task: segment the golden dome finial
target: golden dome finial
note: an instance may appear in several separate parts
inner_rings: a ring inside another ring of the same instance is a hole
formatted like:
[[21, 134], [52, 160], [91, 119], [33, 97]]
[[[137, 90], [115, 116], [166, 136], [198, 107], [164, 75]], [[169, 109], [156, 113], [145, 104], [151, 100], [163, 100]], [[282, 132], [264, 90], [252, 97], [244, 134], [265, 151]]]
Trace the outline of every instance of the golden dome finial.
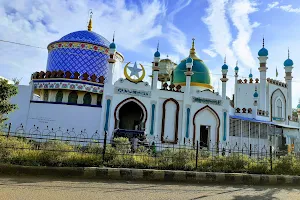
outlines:
[[192, 46], [190, 50], [190, 55], [195, 54], [195, 41], [194, 43], [195, 39], [196, 38], [192, 38]]
[[88, 31], [92, 31], [92, 17], [93, 13], [91, 9], [89, 12], [90, 17], [88, 25]]

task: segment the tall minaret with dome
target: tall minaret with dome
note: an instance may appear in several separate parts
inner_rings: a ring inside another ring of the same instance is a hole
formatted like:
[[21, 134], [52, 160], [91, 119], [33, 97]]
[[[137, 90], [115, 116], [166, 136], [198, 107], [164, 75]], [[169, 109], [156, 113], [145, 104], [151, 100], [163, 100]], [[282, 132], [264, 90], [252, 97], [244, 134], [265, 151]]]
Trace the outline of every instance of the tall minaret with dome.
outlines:
[[293, 79], [292, 75], [293, 63], [294, 65], [293, 60], [290, 59], [290, 54], [288, 49], [288, 57], [285, 61], [284, 63], [285, 75], [285, 79], [287, 86], [287, 116], [290, 120], [292, 117], [292, 77]]
[[268, 51], [264, 46], [264, 37], [263, 39], [263, 44], [262, 49], [260, 49], [258, 53], [258, 57], [260, 64], [259, 68], [258, 69], [260, 73], [260, 80], [259, 97], [260, 95], [259, 102], [259, 109], [266, 111], [266, 74], [268, 68], [267, 67]]

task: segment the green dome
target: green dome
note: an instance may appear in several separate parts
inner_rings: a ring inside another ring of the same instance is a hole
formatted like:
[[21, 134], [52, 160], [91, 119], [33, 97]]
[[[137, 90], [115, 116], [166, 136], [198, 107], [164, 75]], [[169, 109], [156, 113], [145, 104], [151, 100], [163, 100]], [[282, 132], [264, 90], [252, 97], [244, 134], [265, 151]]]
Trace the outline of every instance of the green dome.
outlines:
[[211, 76], [209, 68], [205, 65], [203, 61], [196, 56], [194, 45], [194, 39], [193, 41], [192, 48], [190, 49], [190, 53], [189, 57], [182, 60], [180, 64], [174, 69], [173, 74], [173, 82], [176, 86], [177, 85], [185, 86], [186, 82], [186, 77], [184, 73], [185, 72], [187, 71], [186, 67], [186, 63], [188, 58], [192, 58], [193, 60], [192, 72], [194, 72], [194, 73], [191, 77], [191, 86], [198, 86], [213, 89], [211, 85]]
[[300, 102], [297, 106], [297, 108], [300, 108]]

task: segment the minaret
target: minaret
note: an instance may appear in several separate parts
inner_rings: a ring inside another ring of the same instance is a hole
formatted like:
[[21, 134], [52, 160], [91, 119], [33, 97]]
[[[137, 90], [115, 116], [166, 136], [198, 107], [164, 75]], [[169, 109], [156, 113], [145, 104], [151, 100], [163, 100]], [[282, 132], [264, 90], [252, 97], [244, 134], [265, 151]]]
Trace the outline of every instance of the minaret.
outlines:
[[253, 78], [252, 69], [250, 69], [249, 79], [249, 83], [253, 81]]
[[257, 116], [257, 110], [258, 100], [258, 96], [259, 96], [257, 91], [257, 87], [255, 85], [255, 91], [253, 95], [254, 100], [252, 112], [252, 117], [255, 119]]
[[186, 86], [184, 91], [185, 95], [186, 97], [186, 95], [189, 96], [190, 92], [191, 77], [194, 73], [192, 72], [193, 60], [191, 57], [187, 58], [186, 63], [186, 67], [187, 71], [183, 73], [186, 75]]
[[287, 116], [288, 117], [292, 118], [292, 77], [293, 62], [290, 58], [289, 51], [288, 49], [288, 58], [284, 63], [285, 75], [285, 79], [287, 86], [287, 106], [286, 110]]
[[224, 102], [226, 99], [226, 83], [228, 80], [227, 76], [228, 70], [228, 65], [226, 63], [226, 57], [225, 55], [224, 62], [224, 63], [222, 67], [222, 71], [221, 69], [223, 77], [220, 79], [222, 82], [222, 98]]
[[152, 89], [155, 90], [157, 89], [158, 78], [159, 66], [160, 57], [159, 46], [159, 42], [157, 45], [157, 50], [154, 54], [154, 58], [152, 70], [153, 71], [152, 84]]
[[267, 61], [268, 57], [268, 51], [265, 47], [264, 49], [264, 37], [263, 39], [263, 48], [259, 50], [258, 54], [258, 58], [260, 63], [260, 67], [258, 69], [260, 73], [260, 87], [259, 91], [260, 95], [259, 107], [260, 109], [265, 111], [267, 110], [266, 105], [266, 72], [268, 68], [266, 66]]
[[238, 60], [236, 63], [236, 67], [234, 68], [235, 72], [235, 82], [234, 97], [234, 107], [237, 108], [237, 98], [238, 84], [238, 73], [239, 69], [238, 64]]
[[106, 84], [108, 84], [112, 86], [113, 84], [113, 72], [116, 60], [115, 61], [116, 48], [116, 44], [114, 43], [114, 39], [115, 35], [114, 33], [112, 42], [109, 46], [109, 58], [108, 60], [109, 66], [107, 78]]

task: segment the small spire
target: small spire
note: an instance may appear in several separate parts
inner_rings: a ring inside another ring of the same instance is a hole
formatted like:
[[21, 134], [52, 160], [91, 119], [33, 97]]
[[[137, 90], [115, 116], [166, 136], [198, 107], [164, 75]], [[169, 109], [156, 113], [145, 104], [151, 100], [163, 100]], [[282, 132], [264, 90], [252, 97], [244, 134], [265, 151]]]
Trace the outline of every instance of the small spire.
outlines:
[[289, 46], [288, 49], [288, 60], [290, 57]]
[[250, 74], [252, 74], [252, 68], [250, 68]]
[[263, 37], [263, 49], [264, 47], [264, 35]]
[[190, 50], [190, 54], [195, 54], [195, 38], [192, 38], [192, 46]]
[[115, 30], [113, 34], [113, 38], [112, 42], [114, 43], [115, 34]]
[[225, 54], [224, 60], [224, 64], [226, 64], [226, 56]]
[[195, 47], [194, 44], [195, 46], [194, 40], [195, 42], [195, 38], [192, 38], [192, 49], [196, 48]]
[[238, 61], [236, 61], [236, 66], [238, 66]]
[[92, 17], [93, 13], [91, 9], [90, 9], [89, 13], [90, 17], [88, 25], [88, 31], [92, 31]]
[[159, 40], [157, 46], [157, 52], [159, 49]]

